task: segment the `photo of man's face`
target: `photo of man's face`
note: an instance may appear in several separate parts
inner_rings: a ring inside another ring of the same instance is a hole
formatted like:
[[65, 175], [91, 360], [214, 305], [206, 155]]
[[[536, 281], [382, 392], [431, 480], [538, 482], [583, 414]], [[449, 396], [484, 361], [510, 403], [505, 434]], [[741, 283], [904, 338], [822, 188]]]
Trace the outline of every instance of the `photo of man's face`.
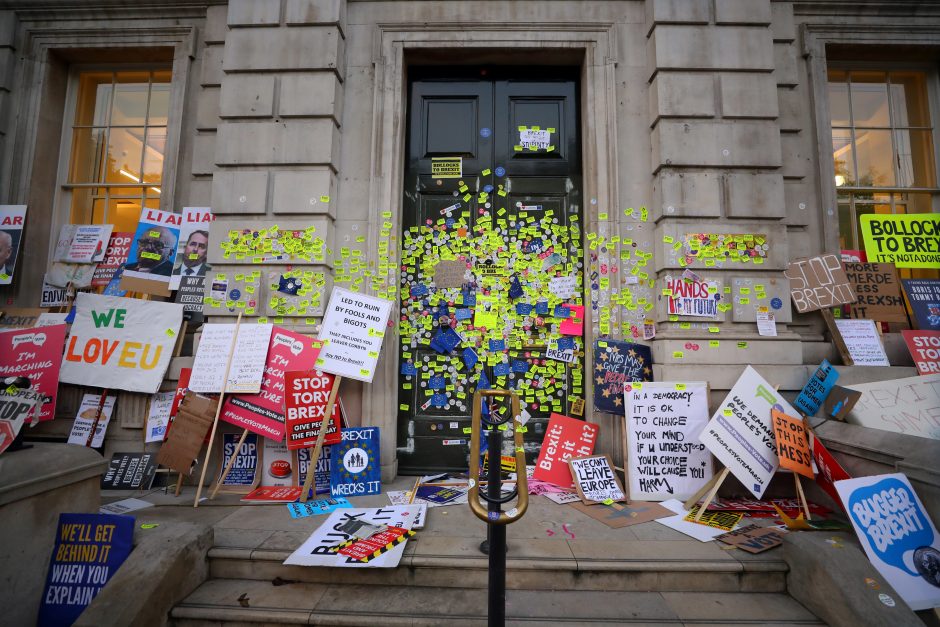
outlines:
[[137, 240], [138, 254], [138, 264], [140, 268], [147, 269], [155, 267], [169, 257], [175, 244], [175, 237], [166, 227], [156, 226], [150, 228]]
[[183, 264], [190, 268], [198, 266], [206, 262], [208, 243], [208, 233], [204, 231], [193, 231], [190, 235], [184, 249], [183, 258]]
[[13, 249], [13, 243], [12, 236], [5, 231], [0, 231], [0, 270], [11, 256]]

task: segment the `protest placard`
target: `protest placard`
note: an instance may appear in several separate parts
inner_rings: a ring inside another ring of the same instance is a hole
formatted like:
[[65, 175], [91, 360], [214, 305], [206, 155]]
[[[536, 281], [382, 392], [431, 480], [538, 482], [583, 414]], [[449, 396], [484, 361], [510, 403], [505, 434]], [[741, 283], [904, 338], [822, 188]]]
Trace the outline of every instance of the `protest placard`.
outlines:
[[691, 280], [682, 276], [675, 276], [668, 275], [665, 280], [663, 295], [667, 297], [667, 314], [672, 315], [702, 317], [714, 319], [718, 319], [718, 306], [721, 296], [716, 281]]
[[111, 234], [103, 259], [96, 266], [91, 282], [91, 287], [103, 287], [109, 284], [117, 271], [127, 260], [134, 235], [134, 232], [116, 232]]
[[59, 517], [55, 540], [49, 565], [37, 623], [41, 627], [49, 627], [73, 624], [108, 582], [131, 552], [135, 521], [130, 515], [61, 513]]
[[61, 382], [148, 393], [157, 393], [170, 361], [182, 320], [182, 307], [176, 304], [83, 293], [78, 293], [76, 300], [76, 314], [73, 322], [59, 379]]
[[904, 291], [920, 330], [929, 330], [940, 331], [940, 280], [932, 279], [903, 279], [902, 284]]
[[[657, 523], [664, 525], [702, 542], [709, 542], [727, 530], [691, 521], [697, 512], [696, 507], [688, 511], [679, 500], [673, 499], [661, 502], [662, 506], [673, 513], [674, 515], [655, 519]], [[703, 517], [707, 514], [703, 513]]]
[[297, 501], [301, 494], [303, 488], [296, 486], [261, 486], [250, 492], [240, 499], [241, 502], [249, 504], [290, 503]]
[[692, 507], [683, 519], [687, 522], [691, 522], [727, 532], [735, 528], [745, 515], [741, 512], [715, 511], [710, 510], [706, 512], [703, 512], [701, 516], [698, 515], [699, 505]]
[[[313, 492], [317, 494], [330, 494], [331, 461], [332, 446], [324, 446], [317, 461], [314, 473], [313, 482]], [[295, 451], [297, 461], [298, 471], [298, 483], [302, 484], [306, 483], [308, 469], [310, 465], [310, 457], [313, 449], [308, 448], [302, 448]]]
[[855, 293], [844, 270], [839, 255], [827, 253], [813, 257], [796, 259], [790, 262], [784, 274], [790, 281], [791, 296], [799, 314], [856, 302]]
[[847, 418], [850, 423], [872, 428], [932, 439], [940, 439], [940, 423], [937, 419], [940, 414], [940, 374], [931, 374], [899, 379], [852, 385], [850, 389], [862, 394]]
[[37, 422], [41, 405], [45, 397], [40, 393], [27, 389], [20, 389], [12, 387], [0, 391], [0, 454], [7, 450], [21, 431], [22, 427], [28, 422], [32, 426]]
[[839, 374], [825, 358], [804, 386], [793, 405], [806, 416], [814, 416], [839, 378]]
[[676, 383], [671, 382], [633, 384], [630, 390], [624, 392], [627, 409], [625, 420], [627, 450], [625, 454], [630, 500], [663, 500], [673, 498], [683, 500], [689, 498], [713, 476], [712, 455], [699, 440], [699, 435], [708, 423], [708, 385], [703, 382]]
[[260, 479], [260, 485], [269, 487], [298, 485], [298, 478], [295, 469], [295, 456], [287, 447], [284, 441], [275, 441], [268, 438], [262, 438], [260, 464], [262, 471]]
[[923, 375], [940, 373], [940, 331], [924, 331], [902, 330], [902, 335], [907, 345], [919, 374]]
[[23, 243], [22, 237], [27, 209], [27, 205], [0, 205], [0, 285], [7, 285], [12, 282], [16, 264]]
[[337, 509], [352, 507], [348, 500], [342, 497], [330, 498], [319, 499], [302, 503], [288, 503], [288, 509], [292, 518], [300, 518], [331, 513]]
[[[285, 401], [285, 375], [287, 371], [312, 369], [320, 349], [320, 343], [307, 336], [274, 326], [270, 332], [270, 341], [263, 369], [263, 374], [259, 392], [255, 394], [235, 394], [226, 396], [221, 415], [222, 420], [269, 438], [279, 441], [284, 439], [285, 431], [284, 405]], [[236, 372], [233, 359], [233, 372]], [[236, 355], [240, 352], [236, 346]]]
[[344, 428], [341, 442], [332, 447], [331, 456], [331, 495], [335, 497], [340, 496], [359, 496], [381, 493], [380, 443], [378, 427]]
[[850, 306], [850, 314], [852, 318], [868, 319], [885, 322], [907, 322], [907, 316], [901, 296], [896, 268], [891, 263], [844, 263], [844, 269], [856, 295], [856, 301]]
[[222, 440], [222, 457], [221, 468], [226, 468], [234, 455], [235, 459], [229, 472], [222, 483], [223, 486], [236, 487], [247, 487], [255, 485], [257, 473], [259, 452], [258, 447], [258, 436], [254, 434], [249, 434], [241, 446], [237, 448], [239, 438], [237, 434], [225, 433]]
[[835, 385], [823, 404], [826, 415], [844, 422], [848, 414], [861, 396], [861, 393], [843, 386]]
[[576, 491], [586, 505], [600, 503], [606, 503], [626, 500], [626, 495], [614, 471], [613, 464], [609, 457], [605, 455], [595, 455], [584, 457], [572, 458], [568, 460]]
[[66, 325], [62, 324], [36, 329], [11, 330], [0, 332], [0, 376], [4, 377], [15, 376], [29, 379], [31, 389], [44, 395], [46, 399], [41, 408], [39, 420], [45, 421], [54, 419], [60, 369], [62, 362], [62, 351], [66, 335]]
[[711, 420], [699, 439], [741, 482], [756, 498], [761, 498], [778, 466], [774, 435], [771, 418], [771, 410], [776, 409], [790, 415], [796, 415], [796, 411], [751, 365], [747, 367], [713, 415]]
[[[601, 522], [611, 528], [621, 528], [652, 521], [661, 518], [672, 516], [673, 512], [656, 503], [648, 502], [632, 502], [616, 503], [610, 506], [600, 507], [589, 506], [579, 502], [571, 502], [570, 507]], [[553, 496], [557, 495], [546, 494], [545, 496], [553, 500]], [[576, 501], [580, 501], [576, 495], [572, 495]]]
[[109, 467], [101, 478], [100, 485], [101, 490], [145, 490], [149, 489], [153, 481], [158, 463], [155, 455], [151, 453], [127, 452], [117, 452], [112, 454]]
[[[284, 399], [286, 420], [287, 446], [290, 450], [311, 447], [315, 445], [335, 377], [319, 370], [300, 372], [285, 372], [286, 391]], [[325, 446], [341, 442], [339, 403], [334, 403], [329, 426], [323, 441]]]
[[464, 277], [467, 270], [467, 262], [458, 260], [442, 260], [437, 262], [434, 268], [434, 281], [435, 285], [438, 289], [462, 287], [464, 282]]
[[216, 400], [201, 396], [193, 392], [187, 392], [170, 427], [166, 440], [160, 449], [157, 458], [159, 464], [188, 476], [203, 444], [205, 438], [212, 426], [218, 402]]
[[940, 536], [905, 474], [897, 473], [836, 481], [835, 485], [866, 555], [878, 571], [913, 610], [926, 610], [940, 606]]
[[785, 532], [775, 527], [761, 527], [751, 524], [719, 536], [715, 539], [723, 543], [753, 554], [757, 554], [782, 545]]
[[568, 461], [573, 457], [584, 457], [592, 454], [596, 443], [599, 427], [593, 424], [552, 412], [540, 450], [533, 478], [566, 488], [574, 487]]
[[827, 493], [844, 511], [845, 507], [835, 487], [834, 482], [852, 478], [832, 455], [818, 437], [812, 437], [812, 455], [818, 471], [815, 477], [817, 483], [823, 491]]
[[69, 304], [68, 291], [65, 287], [60, 287], [52, 285], [49, 281], [48, 273], [44, 275], [40, 303], [40, 307], [45, 308], [58, 307], [62, 307]]
[[265, 368], [268, 349], [273, 328], [273, 324], [248, 324], [240, 325], [230, 368], [227, 384], [223, 391], [223, 381], [233, 342], [236, 324], [207, 324], [203, 326], [198, 348], [195, 356], [188, 389], [201, 393], [245, 393], [256, 394], [260, 391]]
[[27, 329], [37, 326], [41, 315], [46, 311], [41, 308], [4, 308], [0, 313], [0, 331], [15, 329]]
[[860, 215], [860, 230], [865, 247], [866, 255], [869, 261], [894, 263], [898, 268], [940, 268], [940, 218], [935, 214], [872, 214]]
[[203, 284], [206, 274], [213, 269], [207, 262], [207, 256], [209, 245], [209, 229], [214, 217], [209, 207], [183, 207], [175, 261], [170, 280], [170, 290], [182, 289], [181, 279], [190, 277], [195, 280], [185, 288], [195, 294], [202, 296]]
[[182, 218], [181, 214], [172, 213], [146, 207], [142, 212], [129, 253], [129, 259], [125, 265], [120, 284], [121, 289], [163, 296], [170, 296], [169, 284], [176, 256]]
[[857, 366], [891, 366], [881, 341], [881, 337], [875, 322], [871, 320], [856, 320], [838, 319], [836, 324], [854, 363]]
[[634, 381], [652, 381], [652, 353], [650, 348], [644, 345], [607, 339], [595, 341], [593, 360], [593, 402], [596, 410], [619, 415], [625, 415], [623, 392], [625, 384]]
[[169, 424], [171, 409], [175, 399], [176, 393], [173, 391], [155, 393], [151, 398], [149, 410], [145, 427], [145, 442], [163, 442]]
[[393, 302], [334, 287], [325, 313], [319, 338], [324, 344], [316, 363], [316, 367], [332, 374], [367, 382], [372, 381]]
[[771, 412], [776, 443], [776, 451], [778, 456], [780, 467], [790, 470], [813, 479], [812, 459], [807, 434], [802, 420], [772, 408]]
[[117, 398], [116, 396], [107, 396], [102, 404], [100, 394], [84, 394], [68, 439], [68, 443], [82, 446], [86, 446], [93, 424], [97, 423], [91, 444], [91, 448], [99, 448], [103, 446], [105, 434], [111, 418]]
[[58, 262], [85, 264], [96, 263], [104, 259], [113, 227], [109, 224], [93, 224], [89, 225], [67, 224], [61, 227], [59, 236], [52, 260]]
[[401, 543], [391, 550], [368, 562], [362, 562], [356, 559], [336, 553], [332, 550], [340, 544], [356, 538], [362, 527], [367, 525], [386, 526], [412, 529], [422, 507], [417, 505], [399, 505], [376, 508], [348, 507], [335, 510], [329, 516], [311, 535], [304, 543], [285, 560], [286, 565], [368, 568], [386, 567], [391, 568], [398, 566], [404, 551], [405, 543]]

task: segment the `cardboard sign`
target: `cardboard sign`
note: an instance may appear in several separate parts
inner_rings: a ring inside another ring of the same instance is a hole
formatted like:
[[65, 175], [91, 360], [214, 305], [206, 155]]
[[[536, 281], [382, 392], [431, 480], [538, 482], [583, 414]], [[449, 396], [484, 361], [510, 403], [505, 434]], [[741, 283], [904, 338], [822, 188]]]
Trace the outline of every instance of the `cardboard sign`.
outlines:
[[702, 317], [714, 319], [718, 318], [718, 304], [721, 297], [718, 288], [717, 282], [711, 281], [689, 280], [680, 276], [676, 277], [666, 276], [664, 294], [667, 298], [668, 310], [669, 315]]
[[827, 397], [824, 403], [824, 410], [827, 415], [840, 421], [844, 421], [851, 410], [861, 396], [861, 393], [849, 388], [836, 385]]
[[652, 381], [652, 352], [648, 346], [607, 339], [595, 342], [592, 373], [593, 377], [593, 402], [596, 410], [619, 415], [625, 415], [623, 392], [625, 383], [637, 381]]
[[900, 473], [843, 480], [836, 482], [835, 486], [845, 506], [860, 542], [872, 564], [909, 606], [916, 611], [940, 607], [940, 535], [906, 476]]
[[170, 297], [169, 284], [176, 256], [182, 218], [180, 214], [166, 212], [146, 207], [142, 212], [129, 253], [128, 261], [125, 265], [120, 284], [120, 289]]
[[812, 441], [812, 456], [818, 470], [815, 479], [820, 488], [833, 499], [845, 511], [845, 507], [834, 485], [836, 481], [840, 481], [852, 478], [831, 454], [818, 437], [814, 437]]
[[598, 455], [569, 459], [569, 464], [575, 487], [577, 492], [585, 504], [606, 503], [627, 500], [624, 491], [614, 471], [613, 464], [609, 457], [605, 455]]
[[194, 292], [196, 283], [202, 291], [205, 275], [213, 269], [207, 262], [207, 255], [209, 247], [209, 229], [214, 217], [209, 207], [184, 207], [183, 210], [175, 262], [170, 281], [170, 290], [180, 289], [182, 279], [188, 277], [196, 279], [201, 277], [203, 281], [197, 281], [190, 286]]
[[67, 224], [62, 226], [52, 261], [83, 264], [95, 263], [104, 259], [113, 227], [109, 224], [95, 224], [89, 225]]
[[304, 370], [312, 368], [320, 349], [320, 343], [306, 336], [274, 326], [270, 332], [270, 339], [259, 392], [255, 394], [235, 394], [226, 397], [220, 419], [277, 441], [283, 440], [285, 433], [284, 414], [285, 392], [285, 370]]
[[940, 373], [940, 331], [924, 331], [902, 330], [902, 334], [914, 361], [919, 374], [924, 375]]
[[871, 320], [856, 320], [836, 319], [836, 323], [851, 356], [855, 366], [890, 366], [888, 359], [881, 342], [881, 338], [875, 322]]
[[37, 623], [41, 627], [72, 625], [91, 602], [96, 597], [129, 555], [132, 549], [135, 520], [132, 516], [105, 514], [80, 514], [64, 513], [60, 515]]
[[35, 391], [24, 389], [9, 388], [0, 391], [0, 453], [4, 452], [13, 442], [20, 432], [28, 420], [31, 426], [37, 421], [39, 411], [45, 396]]
[[4, 308], [0, 313], [0, 330], [21, 329], [33, 328], [38, 324], [40, 317], [46, 311], [41, 308]]
[[102, 260], [96, 266], [91, 282], [91, 287], [104, 287], [109, 284], [120, 267], [127, 261], [134, 235], [132, 232], [117, 232], [112, 233]]
[[940, 439], [940, 423], [937, 419], [940, 414], [940, 374], [932, 374], [900, 379], [889, 380], [850, 386], [854, 391], [861, 392], [861, 396], [849, 416], [849, 422], [867, 427], [932, 439]]
[[902, 298], [896, 270], [893, 264], [885, 263], [844, 263], [845, 272], [856, 294], [856, 301], [851, 305], [850, 314], [852, 318], [860, 318], [888, 322], [908, 322]]
[[150, 453], [126, 453], [118, 452], [113, 454], [107, 470], [101, 479], [100, 486], [102, 490], [148, 490], [153, 482], [157, 466], [156, 457]]
[[238, 450], [236, 450], [240, 434], [223, 434], [222, 449], [222, 460], [220, 466], [220, 472], [226, 468], [233, 455], [236, 457], [229, 473], [222, 484], [224, 486], [237, 486], [242, 487], [255, 485], [258, 463], [258, 436], [254, 434], [249, 434]]
[[26, 205], [0, 205], [0, 285], [7, 285], [12, 282], [16, 264], [22, 244], [22, 237], [27, 207]]
[[775, 409], [771, 409], [776, 443], [776, 449], [779, 460], [780, 467], [791, 470], [813, 480], [812, 458], [805, 428], [802, 419], [787, 415]]
[[467, 270], [467, 266], [466, 262], [458, 260], [442, 260], [437, 262], [434, 269], [434, 281], [435, 285], [438, 289], [451, 288], [458, 288], [462, 286], [465, 281], [464, 277]]
[[674, 515], [671, 511], [655, 503], [633, 502], [619, 503], [609, 506], [598, 507], [585, 505], [579, 502], [574, 502], [569, 505], [584, 514], [601, 522], [611, 528], [617, 529], [647, 522]]
[[13, 330], [0, 332], [0, 377], [16, 376], [29, 378], [31, 389], [44, 395], [46, 399], [42, 406], [39, 421], [52, 420], [55, 416], [55, 408], [62, 361], [62, 348], [65, 342], [66, 324], [35, 329]]
[[839, 377], [839, 373], [835, 369], [825, 358], [822, 363], [815, 371], [803, 388], [794, 403], [795, 407], [807, 416], [814, 416], [829, 394]]
[[158, 442], [162, 442], [166, 435], [170, 420], [170, 414], [176, 395], [175, 391], [169, 391], [165, 392], [158, 392], [151, 397], [150, 405], [145, 427], [145, 443]]
[[935, 214], [865, 214], [860, 217], [860, 229], [864, 243], [867, 257], [870, 261], [894, 263], [898, 268], [940, 268], [940, 218]]
[[905, 294], [913, 312], [920, 330], [931, 330], [940, 331], [940, 280], [928, 279], [903, 279], [902, 284]]
[[331, 496], [361, 496], [381, 493], [381, 477], [379, 427], [345, 428], [341, 443], [334, 445], [331, 452]]
[[643, 500], [688, 499], [713, 476], [712, 455], [699, 440], [699, 436], [708, 423], [708, 388], [705, 382], [676, 383], [670, 382], [636, 384], [624, 393], [627, 410], [625, 425], [627, 440], [627, 471], [630, 500]]
[[153, 394], [158, 391], [170, 361], [182, 320], [182, 307], [176, 304], [80, 293], [76, 296], [76, 314], [73, 322], [59, 379], [62, 383], [69, 383]]
[[850, 304], [856, 301], [855, 292], [846, 275], [839, 256], [831, 253], [806, 258], [801, 258], [790, 262], [784, 274], [790, 281], [791, 297], [799, 313], [804, 313], [837, 306], [843, 304]]
[[715, 413], [699, 440], [726, 466], [757, 499], [761, 498], [779, 464], [771, 416], [772, 408], [792, 416], [798, 412], [752, 367], [748, 365]]
[[552, 412], [540, 450], [533, 478], [566, 488], [574, 487], [568, 460], [574, 457], [584, 457], [592, 454], [595, 446], [599, 429], [597, 425], [589, 423]]
[[166, 441], [160, 449], [157, 458], [159, 464], [188, 476], [192, 472], [192, 467], [202, 448], [203, 442], [213, 423], [218, 401], [191, 392], [187, 392], [173, 421]]
[[[261, 388], [273, 326], [269, 324], [241, 324], [239, 328], [225, 392], [257, 394]], [[208, 324], [204, 325], [192, 368], [189, 389], [201, 393], [223, 393], [223, 383], [236, 324]]]
[[[116, 396], [107, 396], [103, 405], [101, 405], [101, 395], [93, 394], [84, 394], [67, 442], [85, 447], [97, 414], [98, 422], [91, 444], [91, 448], [101, 448], [104, 443], [104, 437], [112, 415], [117, 398]], [[99, 404], [101, 408], [99, 413]]]
[[752, 524], [719, 536], [717, 540], [727, 545], [732, 546], [753, 554], [757, 554], [782, 545], [784, 532], [775, 527], [762, 527]]
[[333, 374], [371, 383], [375, 370], [393, 302], [334, 287], [324, 318], [319, 338], [324, 344], [316, 364], [317, 368]]
[[[285, 372], [286, 386], [285, 402], [287, 443], [288, 449], [308, 448], [315, 446], [323, 416], [335, 379], [333, 375], [317, 370], [307, 372]], [[335, 402], [332, 409], [332, 415], [324, 441], [324, 445], [338, 444], [342, 438], [340, 430], [340, 409], [339, 402]]]

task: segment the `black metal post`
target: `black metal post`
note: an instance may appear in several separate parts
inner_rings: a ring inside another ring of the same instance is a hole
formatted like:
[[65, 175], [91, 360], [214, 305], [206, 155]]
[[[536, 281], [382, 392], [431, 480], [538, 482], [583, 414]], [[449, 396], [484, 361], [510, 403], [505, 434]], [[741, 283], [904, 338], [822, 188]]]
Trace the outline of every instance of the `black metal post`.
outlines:
[[[491, 521], [488, 525], [489, 550], [488, 589], [489, 597], [488, 623], [490, 627], [503, 627], [505, 623], [506, 535], [506, 525], [494, 524]], [[502, 432], [493, 425], [488, 433], [488, 459], [487, 494], [489, 498], [488, 507], [491, 517], [498, 518], [501, 510], [500, 496], [501, 492], [501, 470]]]

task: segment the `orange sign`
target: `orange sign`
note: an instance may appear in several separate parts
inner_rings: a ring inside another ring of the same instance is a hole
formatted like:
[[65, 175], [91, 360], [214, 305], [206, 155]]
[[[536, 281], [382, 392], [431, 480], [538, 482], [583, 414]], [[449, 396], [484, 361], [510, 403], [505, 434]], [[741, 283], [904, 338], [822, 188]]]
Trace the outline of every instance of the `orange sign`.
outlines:
[[780, 466], [798, 473], [812, 479], [814, 478], [812, 467], [812, 458], [804, 425], [802, 420], [772, 409], [772, 419], [775, 435]]

